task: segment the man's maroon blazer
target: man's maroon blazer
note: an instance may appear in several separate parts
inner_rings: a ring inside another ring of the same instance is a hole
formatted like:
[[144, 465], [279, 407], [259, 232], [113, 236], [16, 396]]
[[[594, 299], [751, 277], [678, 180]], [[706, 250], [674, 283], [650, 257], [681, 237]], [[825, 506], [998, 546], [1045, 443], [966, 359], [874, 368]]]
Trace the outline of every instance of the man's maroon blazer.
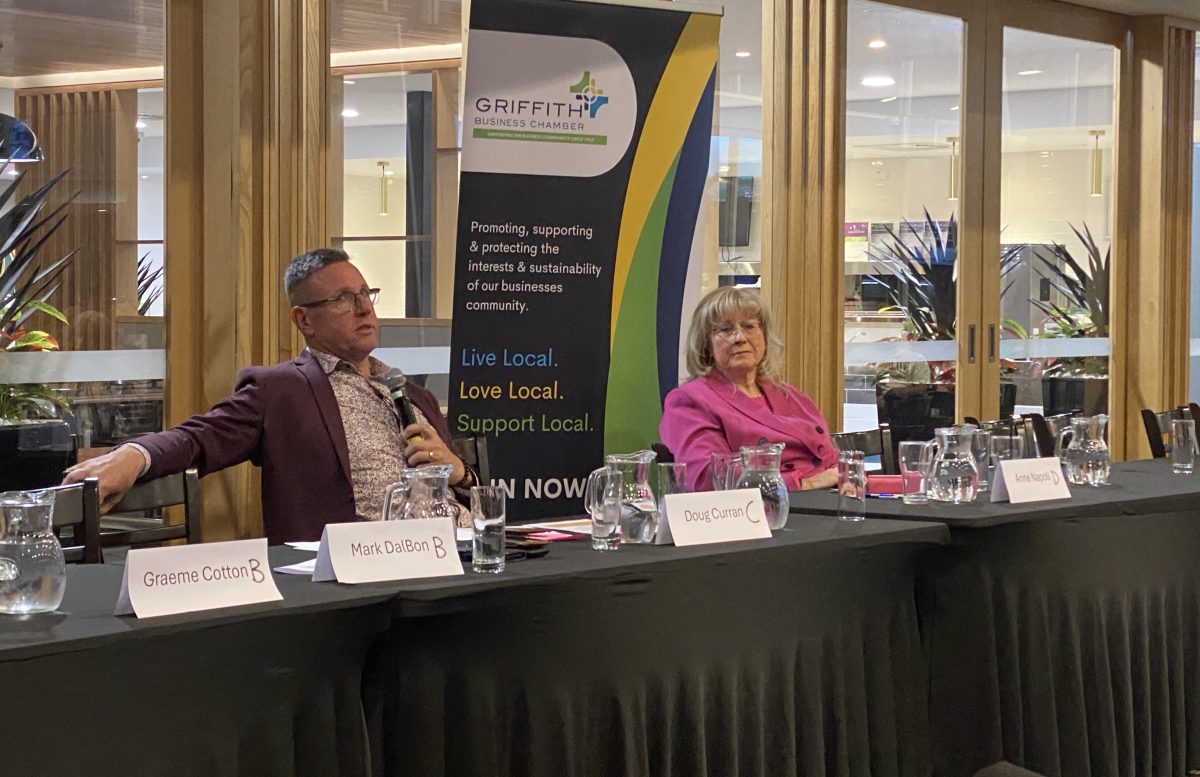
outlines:
[[[150, 452], [151, 464], [142, 481], [196, 467], [202, 476], [248, 460], [261, 468], [264, 534], [272, 545], [288, 541], [319, 540], [326, 523], [356, 521], [346, 436], [338, 407], [329, 379], [307, 350], [295, 359], [269, 367], [250, 367], [240, 372], [234, 393], [203, 414], [194, 416], [172, 429], [135, 439]], [[407, 388], [409, 399], [418, 406], [446, 444], [453, 448], [449, 430], [432, 393], [410, 383]]]

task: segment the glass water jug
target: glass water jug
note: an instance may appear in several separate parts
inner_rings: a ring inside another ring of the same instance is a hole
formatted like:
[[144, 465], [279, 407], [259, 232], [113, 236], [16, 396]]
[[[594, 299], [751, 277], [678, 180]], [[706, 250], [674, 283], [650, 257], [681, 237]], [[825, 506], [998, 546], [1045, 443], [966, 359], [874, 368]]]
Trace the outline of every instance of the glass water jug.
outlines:
[[51, 490], [25, 492], [7, 492], [0, 495], [0, 614], [24, 614], [53, 611], [61, 604], [65, 591], [66, 570], [62, 548], [52, 531], [52, 518], [55, 491]]
[[[620, 472], [622, 476], [622, 503], [620, 523], [621, 542], [627, 544], [650, 544], [655, 541], [658, 522], [657, 502], [649, 483], [649, 471], [656, 458], [654, 451], [645, 450], [630, 454], [610, 454], [605, 456], [605, 465]], [[594, 471], [589, 478], [586, 501], [590, 512], [597, 508], [595, 479], [605, 469]]]
[[781, 456], [784, 449], [784, 444], [775, 443], [740, 447], [741, 472], [736, 484], [736, 488], [758, 488], [761, 493], [768, 526], [772, 530], [782, 529], [787, 522], [789, 510], [788, 490], [780, 472]]
[[[1108, 483], [1110, 468], [1110, 455], [1105, 439], [1105, 430], [1108, 418], [1103, 414], [1087, 417], [1078, 416], [1071, 419], [1070, 424], [1059, 432], [1056, 442], [1056, 453], [1063, 467], [1064, 475], [1070, 484], [1100, 486]], [[1069, 434], [1070, 442], [1066, 442]]]
[[929, 500], [957, 504], [974, 501], [978, 493], [979, 474], [972, 445], [975, 426], [959, 425], [935, 429], [934, 452], [928, 483]]
[[448, 518], [457, 526], [466, 524], [458, 504], [449, 497], [449, 478], [453, 470], [452, 465], [437, 465], [401, 470], [399, 481], [389, 486], [385, 492], [382, 519], [390, 520]]

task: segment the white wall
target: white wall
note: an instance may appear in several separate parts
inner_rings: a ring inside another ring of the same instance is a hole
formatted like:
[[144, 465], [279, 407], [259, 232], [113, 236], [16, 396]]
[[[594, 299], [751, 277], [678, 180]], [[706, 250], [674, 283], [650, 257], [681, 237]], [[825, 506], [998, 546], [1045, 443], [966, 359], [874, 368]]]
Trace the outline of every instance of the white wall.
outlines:
[[15, 91], [11, 89], [0, 88], [0, 113], [11, 115], [15, 114]]
[[[379, 215], [379, 176], [346, 175], [343, 179], [344, 191], [343, 231], [345, 235], [354, 236], [372, 235], [393, 236], [405, 235], [406, 180], [403, 159], [400, 165], [392, 165], [395, 175], [388, 177], [388, 211], [386, 216]], [[401, 241], [355, 241], [343, 245], [370, 286], [381, 288], [381, 297], [376, 309], [380, 318], [400, 318], [405, 316], [405, 243]]]

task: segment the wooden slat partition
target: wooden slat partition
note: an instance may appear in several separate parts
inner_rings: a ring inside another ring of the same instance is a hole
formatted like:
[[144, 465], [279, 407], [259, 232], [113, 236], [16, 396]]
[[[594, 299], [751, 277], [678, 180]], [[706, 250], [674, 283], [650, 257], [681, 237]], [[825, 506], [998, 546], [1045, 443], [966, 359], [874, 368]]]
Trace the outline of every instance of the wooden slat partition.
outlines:
[[64, 350], [111, 349], [114, 345], [117, 308], [114, 298], [126, 300], [133, 289], [126, 288], [136, 273], [136, 246], [117, 243], [136, 227], [137, 197], [136, 123], [137, 89], [93, 89], [17, 92], [16, 111], [34, 129], [45, 155], [44, 163], [28, 166], [21, 193], [31, 191], [64, 169], [72, 171], [58, 187], [51, 204], [56, 205], [77, 190], [80, 196], [66, 209], [67, 220], [41, 250], [43, 266], [78, 247], [79, 253], [63, 275], [61, 288], [49, 301], [63, 312], [70, 323], [68, 327], [40, 313], [30, 323], [55, 335]]

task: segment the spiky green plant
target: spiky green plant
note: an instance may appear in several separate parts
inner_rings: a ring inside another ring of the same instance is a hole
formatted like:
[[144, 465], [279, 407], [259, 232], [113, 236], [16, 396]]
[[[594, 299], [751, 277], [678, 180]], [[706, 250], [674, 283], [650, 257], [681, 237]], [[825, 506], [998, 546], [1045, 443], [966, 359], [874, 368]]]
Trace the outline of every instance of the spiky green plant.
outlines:
[[137, 288], [138, 310], [139, 315], [146, 316], [154, 303], [163, 295], [163, 285], [162, 281], [165, 268], [161, 266], [154, 268], [149, 259], [150, 254], [148, 252], [138, 259], [137, 268]]
[[[76, 255], [77, 249], [49, 262], [42, 261], [38, 253], [61, 226], [66, 217], [65, 210], [77, 193], [51, 210], [48, 196], [69, 171], [63, 171], [42, 186], [18, 200], [13, 198], [25, 175], [24, 171], [14, 179], [4, 175], [11, 165], [0, 163], [0, 180], [9, 181], [0, 191], [0, 352], [54, 350], [60, 347], [52, 335], [29, 326], [30, 318], [39, 312], [66, 323], [66, 317], [47, 301], [59, 289], [61, 276]], [[49, 388], [39, 384], [0, 384], [0, 420], [53, 416], [66, 408], [64, 400]]]
[[[1110, 323], [1109, 310], [1111, 246], [1103, 253], [1085, 222], [1081, 230], [1069, 225], [1083, 246], [1087, 256], [1086, 265], [1076, 260], [1065, 246], [1059, 243], [1047, 244], [1035, 249], [1035, 254], [1042, 263], [1035, 268], [1066, 301], [1065, 306], [1031, 299], [1032, 304], [1047, 315], [1046, 324], [1053, 324], [1054, 337], [1108, 337]], [[1106, 376], [1108, 371], [1107, 357], [1064, 357], [1050, 360], [1042, 375], [1049, 376]], [[1042, 327], [1045, 337], [1050, 326]]]

